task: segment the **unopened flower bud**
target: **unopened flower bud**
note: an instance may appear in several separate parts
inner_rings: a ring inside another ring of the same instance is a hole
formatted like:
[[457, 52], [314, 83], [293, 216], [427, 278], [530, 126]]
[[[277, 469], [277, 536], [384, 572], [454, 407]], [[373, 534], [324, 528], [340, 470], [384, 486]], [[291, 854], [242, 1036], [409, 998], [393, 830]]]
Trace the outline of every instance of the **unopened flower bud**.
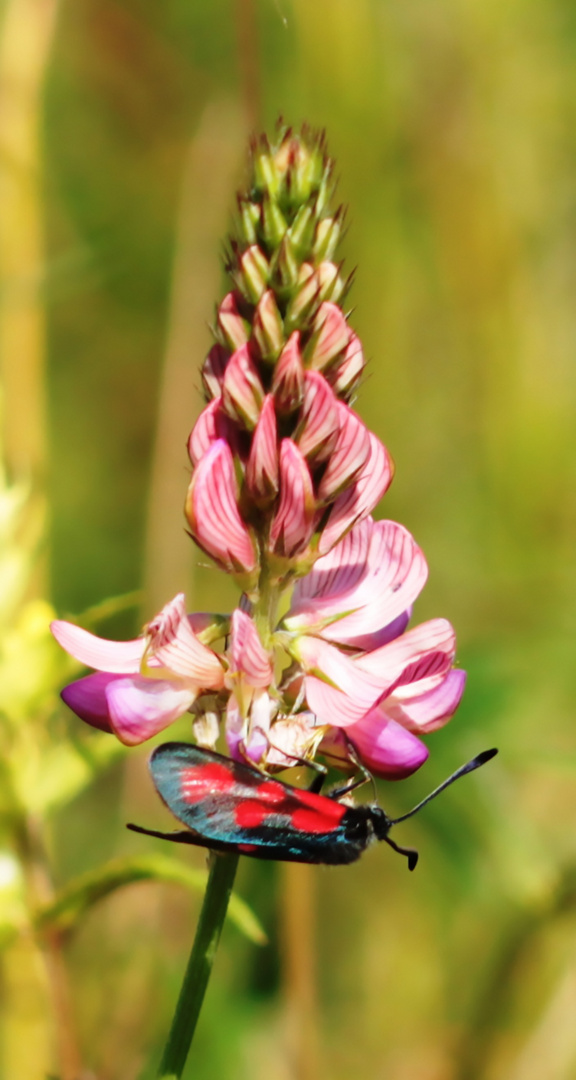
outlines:
[[292, 440], [283, 439], [280, 448], [280, 503], [270, 529], [270, 549], [273, 553], [290, 559], [305, 550], [312, 534], [316, 508], [312, 480], [306, 461], [298, 448]]
[[322, 301], [330, 300], [335, 304], [341, 295], [344, 287], [342, 280], [339, 275], [339, 268], [333, 262], [327, 261], [323, 261], [318, 266], [316, 272], [318, 282], [319, 298]]
[[300, 269], [296, 291], [287, 308], [285, 320], [285, 325], [287, 330], [295, 328], [307, 317], [318, 302], [318, 296], [319, 288], [317, 276], [313, 266], [308, 263], [303, 263]]
[[192, 535], [198, 544], [225, 571], [238, 577], [244, 588], [249, 589], [253, 587], [257, 577], [258, 567], [257, 551], [250, 532], [240, 516], [238, 505], [238, 486], [235, 473], [233, 455], [226, 441], [220, 438], [200, 460], [193, 473], [186, 500], [185, 511]]
[[268, 286], [269, 278], [269, 265], [263, 253], [258, 245], [252, 245], [244, 251], [238, 260], [238, 269], [235, 274], [235, 279], [245, 298], [251, 303], [256, 304]]
[[361, 378], [365, 365], [365, 361], [361, 343], [357, 335], [352, 333], [348, 344], [342, 356], [334, 365], [330, 367], [326, 375], [329, 382], [337, 396], [344, 399], [349, 399], [354, 392]]
[[272, 384], [272, 388], [278, 413], [282, 415], [288, 415], [300, 407], [303, 399], [304, 369], [299, 345], [300, 335], [298, 331], [294, 331], [285, 345], [275, 366]]
[[216, 398], [206, 406], [198, 418], [188, 440], [188, 451], [193, 467], [209, 449], [214, 442], [221, 438], [226, 439], [234, 452], [236, 448], [238, 432], [233, 422], [223, 409], [222, 404], [222, 398]]
[[314, 332], [307, 353], [307, 359], [311, 368], [322, 371], [329, 367], [330, 363], [346, 348], [350, 339], [351, 331], [341, 310], [337, 305], [329, 302], [325, 302], [320, 305], [314, 324]]
[[305, 373], [303, 404], [294, 440], [311, 467], [329, 459], [337, 443], [339, 432], [339, 421], [338, 402], [326, 379], [319, 372], [309, 371]]
[[238, 199], [238, 205], [240, 217], [240, 230], [244, 243], [248, 245], [256, 244], [258, 240], [258, 230], [261, 218], [261, 212], [260, 205], [245, 199]]
[[265, 506], [274, 500], [278, 492], [279, 482], [279, 467], [276, 420], [273, 395], [269, 394], [265, 398], [258, 422], [254, 432], [246, 470], [246, 488], [254, 502], [259, 506]]
[[201, 373], [201, 377], [207, 401], [221, 396], [222, 390], [222, 385], [224, 373], [230, 354], [226, 348], [220, 344], [215, 344], [210, 350], [204, 362]]
[[288, 232], [293, 248], [296, 257], [301, 260], [309, 257], [311, 251], [316, 221], [312, 207], [309, 205], [303, 205], [299, 209], [293, 222]]
[[255, 364], [251, 356], [249, 347], [246, 343], [231, 356], [225, 371], [222, 389], [223, 406], [228, 415], [249, 430], [253, 430], [257, 423], [264, 398], [264, 390]]
[[268, 289], [262, 296], [256, 309], [253, 322], [253, 336], [263, 360], [268, 362], [276, 360], [284, 344], [284, 333], [282, 320], [273, 291]]
[[276, 249], [280, 244], [287, 230], [287, 223], [277, 203], [265, 192], [262, 207], [263, 235], [269, 248]]
[[313, 255], [316, 261], [332, 260], [334, 254], [340, 238], [341, 226], [341, 214], [340, 212], [334, 217], [327, 217], [318, 222], [315, 235], [313, 249]]
[[218, 327], [225, 340], [226, 344], [234, 351], [247, 342], [249, 337], [249, 325], [241, 315], [238, 305], [238, 295], [231, 291], [224, 298], [218, 308], [217, 321]]
[[367, 427], [353, 411], [345, 404], [337, 401], [336, 406], [338, 417], [338, 433], [334, 451], [330, 457], [319, 487], [318, 494], [319, 501], [327, 503], [333, 501], [337, 494], [350, 486], [358, 477], [366, 465], [371, 453], [370, 433]]

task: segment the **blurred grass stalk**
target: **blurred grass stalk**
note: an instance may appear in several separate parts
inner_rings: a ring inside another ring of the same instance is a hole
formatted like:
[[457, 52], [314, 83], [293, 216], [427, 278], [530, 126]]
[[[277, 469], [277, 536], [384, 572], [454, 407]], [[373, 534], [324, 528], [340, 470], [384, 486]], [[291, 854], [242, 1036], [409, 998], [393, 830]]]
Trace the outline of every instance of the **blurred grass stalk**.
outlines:
[[[42, 91], [59, 8], [59, 0], [8, 0], [4, 7], [0, 31], [0, 366], [4, 394], [3, 443], [9, 477], [30, 484], [29, 514], [36, 524], [45, 520], [44, 483], [47, 469], [45, 376], [46, 326], [41, 287], [45, 262], [43, 216], [42, 167]], [[53, 1019], [55, 1015], [57, 1052], [62, 1080], [75, 1080], [80, 1074], [80, 1065], [72, 1031], [67, 984], [59, 941], [56, 935], [48, 935], [44, 966], [33, 938], [22, 938], [6, 953], [5, 976], [8, 991], [3, 1024], [5, 1075], [23, 1080], [41, 1080], [52, 1057]], [[46, 897], [51, 888], [37, 855], [30, 848], [26, 861], [31, 890]], [[31, 587], [38, 594], [43, 590], [39, 572]], [[23, 847], [29, 847], [30, 836], [23, 838]]]

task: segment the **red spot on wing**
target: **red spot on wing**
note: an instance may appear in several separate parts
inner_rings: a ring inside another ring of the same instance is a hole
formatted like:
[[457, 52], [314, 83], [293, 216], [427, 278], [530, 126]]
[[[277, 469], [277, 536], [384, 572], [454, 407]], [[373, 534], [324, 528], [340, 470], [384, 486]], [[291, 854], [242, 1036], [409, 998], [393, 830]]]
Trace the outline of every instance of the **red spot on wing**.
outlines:
[[335, 821], [332, 815], [320, 813], [314, 810], [303, 808], [298, 808], [292, 815], [292, 824], [295, 829], [304, 832], [319, 834], [325, 834], [333, 832], [339, 826], [339, 821]]
[[238, 844], [238, 851], [249, 854], [253, 852], [258, 850], [257, 845], [249, 844]]
[[282, 783], [275, 781], [266, 781], [258, 786], [255, 793], [259, 801], [267, 806], [277, 808], [280, 804], [284, 803], [290, 794]]
[[330, 799], [325, 796], [317, 794], [310, 791], [304, 790], [298, 792], [300, 803], [318, 813], [319, 817], [330, 823], [334, 827], [340, 823], [348, 807], [334, 799]]
[[209, 795], [225, 793], [231, 790], [235, 784], [234, 778], [226, 766], [216, 763], [208, 763], [182, 769], [180, 776], [181, 795], [185, 802], [190, 803], [200, 802]]
[[234, 816], [236, 824], [240, 827], [247, 828], [256, 828], [262, 824], [265, 819], [272, 811], [265, 805], [255, 800], [247, 799], [236, 805]]

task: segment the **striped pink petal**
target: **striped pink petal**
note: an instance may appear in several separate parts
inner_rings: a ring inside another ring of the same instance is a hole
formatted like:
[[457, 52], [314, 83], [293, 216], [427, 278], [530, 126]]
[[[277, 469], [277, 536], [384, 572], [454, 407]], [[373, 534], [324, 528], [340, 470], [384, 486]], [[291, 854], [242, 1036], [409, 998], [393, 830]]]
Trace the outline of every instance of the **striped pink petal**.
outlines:
[[313, 529], [315, 514], [315, 505], [312, 481], [306, 461], [298, 448], [292, 440], [283, 439], [280, 448], [280, 503], [270, 529], [270, 549], [276, 554], [291, 558], [303, 551], [309, 542]]
[[236, 608], [232, 616], [229, 654], [231, 673], [241, 673], [249, 685], [256, 688], [266, 688], [270, 686], [273, 680], [273, 666], [268, 652], [264, 649], [253, 620], [240, 608]]
[[228, 574], [253, 573], [257, 566], [257, 554], [249, 531], [241, 518], [238, 508], [238, 490], [232, 453], [226, 441], [221, 439], [216, 442], [201, 460], [194, 471], [188, 492], [185, 511], [194, 539]]
[[[318, 560], [310, 574], [295, 586], [292, 606], [284, 625], [291, 630], [304, 629], [331, 619], [332, 623], [323, 627], [322, 634], [328, 640], [351, 644], [363, 636], [376, 634], [403, 615], [404, 625], [384, 639], [389, 641], [405, 628], [408, 610], [422, 589], [427, 577], [427, 566], [422, 552], [406, 529], [391, 521], [374, 522], [369, 518], [352, 530], [326, 557]], [[361, 565], [354, 559], [363, 555], [365, 562]], [[328, 560], [328, 572], [323, 575], [323, 565]], [[367, 648], [366, 641], [357, 646]]]
[[140, 676], [122, 678], [110, 683], [107, 688], [106, 695], [112, 729], [121, 742], [127, 745], [138, 745], [164, 729], [185, 713], [193, 703], [198, 691], [184, 681], [172, 681], [148, 679]]
[[365, 366], [365, 361], [360, 340], [356, 334], [352, 333], [348, 344], [341, 359], [328, 369], [327, 379], [339, 398], [349, 398], [357, 386]]
[[233, 350], [237, 350], [248, 341], [250, 329], [248, 324], [241, 315], [239, 308], [239, 297], [237, 293], [231, 292], [224, 297], [218, 308], [217, 319], [218, 326], [225, 339], [228, 346]]
[[358, 668], [374, 676], [378, 674], [383, 681], [389, 684], [390, 690], [413, 683], [420, 683], [419, 692], [423, 693], [439, 684], [443, 679], [453, 663], [455, 652], [455, 633], [450, 623], [444, 619], [435, 619], [419, 625], [393, 641], [369, 653], [360, 654], [354, 661]]
[[319, 372], [309, 371], [305, 373], [303, 403], [294, 439], [301, 452], [310, 463], [317, 464], [328, 460], [336, 447], [340, 428], [339, 403], [325, 378]]
[[393, 467], [391, 459], [384, 445], [370, 431], [370, 456], [361, 474], [353, 485], [339, 496], [336, 500], [320, 537], [319, 550], [321, 555], [326, 554], [352, 527], [370, 514], [388, 488], [393, 476]]
[[194, 682], [198, 687], [217, 690], [223, 686], [224, 674], [222, 666], [217, 654], [199, 641], [192, 628], [186, 612], [184, 594], [177, 594], [148, 625], [146, 629], [150, 654], [166, 669]]
[[222, 397], [217, 397], [204, 408], [197, 420], [188, 440], [188, 454], [194, 467], [218, 438], [226, 439], [234, 451], [238, 440], [238, 431], [235, 425], [228, 415], [222, 410]]
[[346, 489], [359, 478], [366, 467], [372, 453], [371, 434], [366, 426], [354, 412], [342, 402], [338, 402], [338, 434], [334, 451], [329, 460], [319, 487], [318, 496], [321, 502], [332, 502], [338, 493]]
[[123, 642], [117, 642], [101, 638], [71, 623], [61, 620], [55, 620], [51, 625], [50, 629], [57, 642], [80, 663], [100, 671], [126, 674], [139, 671], [145, 645], [144, 638], [139, 638]]
[[303, 637], [292, 642], [289, 647], [291, 653], [300, 663], [305, 673], [304, 684], [306, 700], [309, 708], [316, 716], [319, 723], [342, 727], [358, 722], [391, 688], [391, 681], [376, 674], [362, 670], [352, 658], [341, 652], [338, 648], [319, 638]]
[[219, 344], [215, 344], [209, 352], [203, 364], [201, 373], [202, 381], [206, 396], [209, 399], [220, 397], [222, 392], [222, 383], [225, 369], [230, 355], [228, 350]]

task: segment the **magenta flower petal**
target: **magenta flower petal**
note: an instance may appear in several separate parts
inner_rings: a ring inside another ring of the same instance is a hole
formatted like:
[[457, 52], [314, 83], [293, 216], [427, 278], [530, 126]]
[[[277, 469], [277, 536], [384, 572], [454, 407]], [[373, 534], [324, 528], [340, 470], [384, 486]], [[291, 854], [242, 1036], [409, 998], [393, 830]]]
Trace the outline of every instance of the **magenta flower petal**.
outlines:
[[416, 736], [391, 719], [386, 719], [377, 707], [369, 713], [359, 722], [346, 729], [346, 734], [357, 751], [362, 762], [373, 775], [390, 780], [404, 778], [415, 772], [426, 760], [429, 755], [429, 750]]
[[375, 507], [387, 489], [393, 477], [393, 468], [392, 461], [384, 445], [370, 431], [370, 456], [356, 482], [336, 499], [320, 539], [319, 548], [320, 554], [324, 555], [356, 524], [365, 519]]
[[164, 729], [185, 713], [193, 703], [198, 691], [184, 680], [174, 681], [149, 679], [139, 676], [118, 679], [108, 684], [106, 695], [112, 729], [121, 742], [127, 745], [136, 745], [145, 741]]
[[312, 481], [306, 461], [298, 448], [292, 440], [283, 439], [280, 448], [280, 503], [270, 529], [270, 549], [277, 554], [291, 558], [305, 550], [312, 534], [315, 515], [315, 502]]
[[50, 629], [57, 642], [80, 663], [103, 672], [127, 674], [139, 671], [145, 646], [143, 637], [123, 642], [116, 642], [101, 638], [67, 621], [56, 620], [51, 623]]
[[268, 688], [273, 680], [273, 666], [269, 655], [262, 645], [256, 628], [252, 619], [240, 608], [236, 608], [232, 615], [229, 653], [230, 657], [230, 670], [234, 673], [241, 673], [250, 686], [258, 688]]
[[257, 556], [250, 532], [241, 517], [238, 508], [238, 490], [232, 453], [226, 441], [221, 439], [216, 442], [198, 464], [193, 474], [186, 501], [186, 515], [195, 540], [223, 569], [232, 574], [251, 574], [257, 569]]
[[246, 486], [252, 497], [260, 506], [273, 500], [278, 493], [279, 483], [279, 461], [277, 437], [277, 428], [274, 397], [269, 393], [265, 398], [252, 440], [246, 471]]
[[66, 686], [61, 692], [61, 696], [66, 705], [84, 721], [94, 727], [107, 732], [112, 732], [106, 691], [111, 682], [124, 678], [122, 674], [112, 674], [105, 672], [98, 672], [80, 679]]
[[228, 415], [233, 419], [249, 430], [253, 430], [258, 421], [264, 397], [264, 389], [254, 361], [251, 355], [249, 345], [245, 344], [233, 353], [228, 362], [224, 375], [222, 389], [223, 406]]
[[399, 688], [381, 705], [386, 714], [410, 731], [421, 733], [431, 732], [445, 725], [455, 713], [463, 694], [466, 680], [466, 672], [458, 669], [450, 671], [440, 684], [424, 693], [414, 693], [419, 684]]

